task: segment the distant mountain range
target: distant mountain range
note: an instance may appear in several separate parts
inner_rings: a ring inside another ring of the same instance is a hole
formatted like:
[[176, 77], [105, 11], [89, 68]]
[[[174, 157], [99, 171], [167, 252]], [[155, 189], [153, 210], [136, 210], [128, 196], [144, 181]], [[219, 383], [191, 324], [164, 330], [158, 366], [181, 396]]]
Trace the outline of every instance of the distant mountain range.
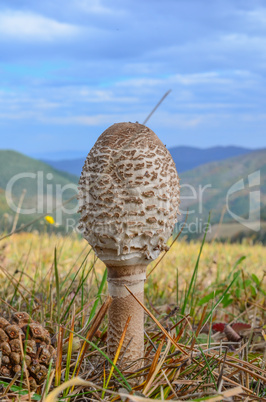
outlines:
[[[192, 169], [200, 165], [214, 161], [218, 161], [229, 158], [253, 152], [253, 150], [246, 148], [234, 146], [220, 146], [204, 149], [194, 147], [182, 146], [175, 146], [177, 147], [168, 148], [175, 162], [178, 172], [181, 173]], [[59, 160], [51, 159], [46, 159], [42, 161], [46, 163], [58, 170], [64, 171], [76, 175], [79, 177], [87, 155], [81, 158], [70, 158]]]
[[[250, 152], [243, 148], [227, 147], [217, 147], [206, 151], [188, 147], [176, 147], [171, 149], [172, 155], [176, 162], [180, 177], [181, 191], [181, 205], [182, 215], [178, 221], [184, 221], [187, 207], [189, 211], [187, 223], [191, 225], [192, 231], [184, 234], [191, 238], [200, 236], [208, 218], [208, 213], [212, 209], [211, 224], [217, 224], [223, 214], [223, 222], [236, 222], [225, 207], [228, 190], [239, 181], [244, 188], [232, 193], [229, 198], [229, 206], [233, 214], [247, 219], [249, 215], [250, 193], [260, 190], [260, 198], [261, 204], [256, 207], [261, 209], [261, 219], [266, 220], [266, 149]], [[6, 195], [7, 184], [17, 175], [12, 187], [12, 200], [17, 206], [25, 188], [25, 197], [22, 204], [22, 208], [35, 210], [27, 214], [19, 214], [18, 226], [28, 223], [42, 214], [52, 215], [59, 226], [55, 230], [65, 232], [67, 227], [67, 218], [78, 223], [78, 215], [76, 211], [77, 203], [75, 199], [65, 207], [64, 212], [52, 212], [52, 208], [77, 194], [78, 176], [58, 170], [42, 161], [31, 158], [17, 152], [0, 150], [0, 232], [4, 230], [10, 230], [14, 221], [15, 213], [7, 202]], [[218, 158], [230, 152], [243, 152], [240, 155], [203, 164], [199, 161], [211, 159], [215, 153], [214, 149]], [[30, 229], [43, 230], [47, 224], [42, 220], [33, 224]], [[254, 173], [258, 172], [258, 182], [253, 188], [248, 176]], [[184, 170], [185, 163], [194, 165], [193, 169], [182, 172], [182, 165]], [[56, 194], [60, 189], [64, 189], [61, 199]], [[194, 151], [194, 156], [188, 156]], [[204, 157], [199, 155], [204, 151]], [[71, 209], [70, 214], [66, 211]], [[178, 163], [182, 161], [183, 165]], [[61, 211], [60, 207], [57, 211]]]

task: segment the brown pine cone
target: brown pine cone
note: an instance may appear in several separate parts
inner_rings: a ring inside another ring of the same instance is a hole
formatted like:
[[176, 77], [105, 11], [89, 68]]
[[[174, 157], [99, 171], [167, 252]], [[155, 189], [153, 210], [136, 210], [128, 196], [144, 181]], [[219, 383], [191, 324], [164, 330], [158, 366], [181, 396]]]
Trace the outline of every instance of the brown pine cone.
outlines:
[[22, 371], [22, 354], [20, 341], [19, 337], [21, 336], [28, 375], [30, 383], [32, 389], [43, 383], [47, 376], [49, 364], [52, 359], [55, 360], [56, 356], [55, 350], [51, 344], [51, 340], [49, 332], [40, 324], [33, 321], [29, 315], [25, 312], [17, 312], [12, 315], [10, 322], [0, 316], [0, 349], [2, 353], [2, 356], [0, 360], [0, 375], [2, 375], [13, 378], [15, 374]]

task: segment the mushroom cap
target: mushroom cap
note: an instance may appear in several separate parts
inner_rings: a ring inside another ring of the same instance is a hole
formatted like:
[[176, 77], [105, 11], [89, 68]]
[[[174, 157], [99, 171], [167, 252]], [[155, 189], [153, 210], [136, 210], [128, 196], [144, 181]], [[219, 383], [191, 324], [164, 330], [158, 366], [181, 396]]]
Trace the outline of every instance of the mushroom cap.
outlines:
[[174, 161], [165, 146], [151, 129], [138, 123], [116, 123], [102, 133], [89, 153], [85, 162], [79, 183], [79, 211], [81, 215], [79, 228], [100, 259], [108, 266], [122, 266], [140, 264], [147, 264], [158, 257], [161, 251], [167, 249], [166, 242], [171, 235], [177, 219], [179, 200], [179, 180]]

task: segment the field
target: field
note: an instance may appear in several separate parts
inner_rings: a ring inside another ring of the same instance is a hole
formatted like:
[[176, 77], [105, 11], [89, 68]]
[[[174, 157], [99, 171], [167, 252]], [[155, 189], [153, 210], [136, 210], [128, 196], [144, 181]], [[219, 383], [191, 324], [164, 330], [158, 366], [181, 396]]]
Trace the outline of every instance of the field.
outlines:
[[[31, 393], [31, 398], [37, 400], [51, 391], [53, 387], [70, 379], [80, 363], [79, 376], [91, 382], [75, 389], [67, 388], [59, 400], [124, 400], [131, 393], [130, 400], [168, 399], [177, 400], [227, 400], [266, 400], [266, 382], [265, 359], [266, 354], [265, 319], [266, 305], [265, 300], [266, 248], [259, 244], [253, 245], [246, 242], [239, 244], [205, 243], [200, 256], [201, 244], [197, 242], [176, 241], [162, 260], [158, 259], [147, 270], [148, 276], [145, 286], [145, 304], [148, 310], [146, 317], [146, 357], [144, 366], [141, 370], [120, 372], [119, 367], [106, 366], [106, 316], [98, 311], [107, 301], [107, 285], [104, 265], [96, 259], [88, 244], [78, 237], [63, 237], [57, 235], [20, 233], [0, 241], [0, 261], [1, 313], [9, 315], [13, 311], [27, 311], [36, 320], [47, 326], [50, 333], [59, 339], [57, 357], [62, 362], [51, 368], [45, 387], [40, 387]], [[6, 394], [14, 398], [24, 391], [13, 383]], [[88, 329], [98, 325], [93, 337], [86, 341]], [[243, 323], [234, 327], [233, 332], [228, 333], [228, 324]], [[87, 346], [86, 352], [77, 358], [84, 342]]]

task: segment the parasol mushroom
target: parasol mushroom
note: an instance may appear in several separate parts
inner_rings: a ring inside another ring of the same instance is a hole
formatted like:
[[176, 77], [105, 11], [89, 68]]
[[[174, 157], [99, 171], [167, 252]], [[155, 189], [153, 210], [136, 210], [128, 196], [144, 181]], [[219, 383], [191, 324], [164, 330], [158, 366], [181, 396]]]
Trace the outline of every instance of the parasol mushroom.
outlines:
[[[177, 219], [179, 200], [179, 180], [174, 162], [169, 152], [154, 132], [145, 126], [137, 123], [119, 123], [113, 125], [102, 133], [89, 153], [85, 162], [79, 183], [80, 223], [79, 228], [83, 231], [83, 235], [92, 247], [99, 258], [106, 264], [108, 272], [108, 290], [113, 299], [108, 314], [108, 353], [111, 359], [115, 354], [128, 317], [132, 316], [127, 330], [121, 355], [124, 355], [124, 362], [128, 363], [142, 358], [144, 353], [144, 313], [142, 308], [124, 286], [125, 284], [142, 303], [144, 298], [144, 283], [146, 276], [146, 268], [148, 264], [159, 256], [160, 252], [167, 249], [166, 242], [171, 235]], [[141, 362], [136, 365], [141, 366]]]

